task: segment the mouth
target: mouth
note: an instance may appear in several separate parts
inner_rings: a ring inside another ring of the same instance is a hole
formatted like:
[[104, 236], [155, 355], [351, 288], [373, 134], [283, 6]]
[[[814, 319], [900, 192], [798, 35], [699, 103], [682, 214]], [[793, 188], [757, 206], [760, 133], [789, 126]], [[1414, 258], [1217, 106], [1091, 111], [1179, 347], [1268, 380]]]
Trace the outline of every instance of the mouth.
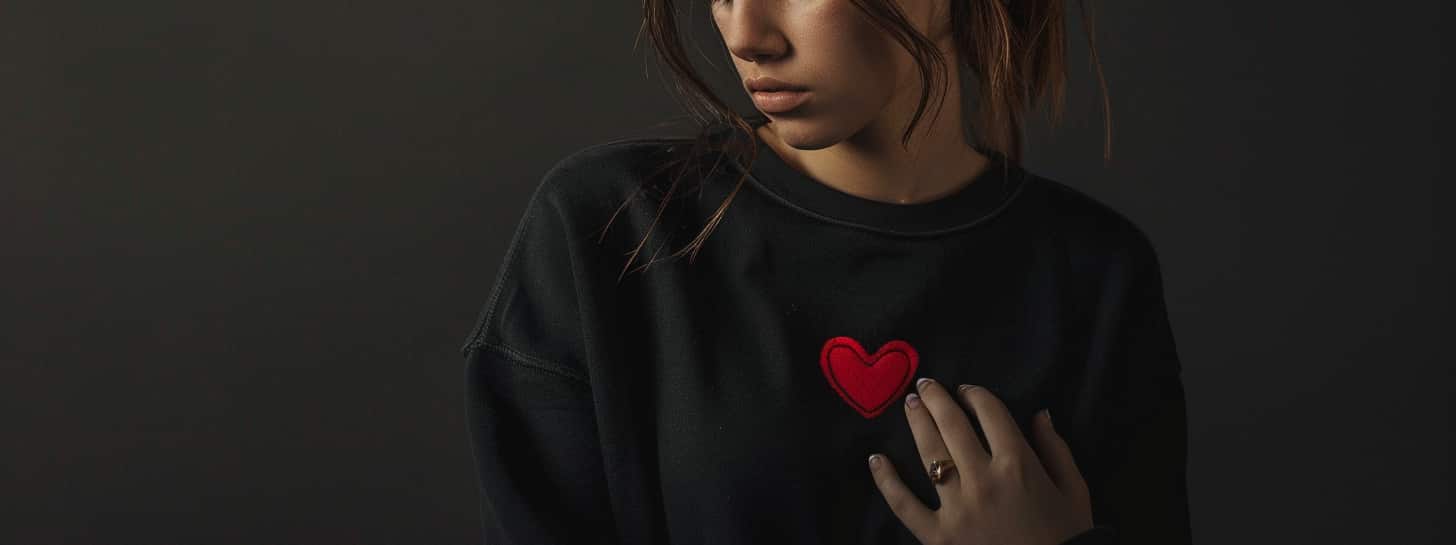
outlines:
[[806, 90], [799, 90], [782, 89], [773, 91], [765, 90], [755, 91], [751, 93], [753, 101], [758, 108], [766, 113], [783, 113], [798, 108], [806, 102], [810, 96], [810, 92]]
[[750, 93], [765, 92], [794, 91], [807, 91], [808, 89], [804, 86], [776, 79], [771, 77], [764, 76], [750, 79], [745, 81], [745, 87]]
[[784, 92], [805, 91], [809, 90], [803, 86], [799, 86], [783, 84], [777, 84], [775, 85], [769, 85], [753, 86], [749, 87], [749, 92]]

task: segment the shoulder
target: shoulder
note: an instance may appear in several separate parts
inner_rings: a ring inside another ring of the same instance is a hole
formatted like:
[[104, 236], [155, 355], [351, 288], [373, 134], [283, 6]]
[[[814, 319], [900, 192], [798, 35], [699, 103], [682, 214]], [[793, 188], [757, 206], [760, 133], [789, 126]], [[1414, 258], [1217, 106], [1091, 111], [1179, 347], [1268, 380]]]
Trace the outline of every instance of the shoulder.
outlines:
[[1103, 200], [1067, 183], [1035, 174], [1029, 174], [1044, 191], [1050, 219], [1054, 224], [1054, 228], [1073, 254], [1104, 263], [1112, 262], [1138, 267], [1157, 266], [1157, 253], [1155, 245], [1145, 229], [1125, 213]]
[[555, 162], [543, 175], [538, 185], [534, 199], [540, 204], [550, 204], [572, 212], [587, 213], [610, 205], [613, 209], [645, 187], [650, 190], [677, 150], [687, 140], [670, 137], [632, 137], [594, 144], [571, 151]]
[[660, 150], [671, 145], [660, 139], [630, 139], [592, 145], [569, 152], [543, 173], [527, 200], [496, 275], [484, 310], [462, 350], [487, 342], [510, 350], [512, 356], [545, 362], [574, 369], [581, 369], [581, 297], [593, 295], [616, 253], [601, 249], [597, 232], [628, 195], [629, 186], [641, 178], [637, 173], [650, 168]]
[[679, 169], [695, 141], [682, 137], [633, 137], [584, 146], [565, 154], [545, 171], [525, 205], [519, 237], [538, 254], [571, 255], [574, 263], [612, 272], [613, 278], [637, 254], [649, 255], [680, 247], [697, 232], [688, 228], [699, 222], [704, 201], [693, 197], [700, 193], [696, 187], [705, 180], [694, 178], [696, 171]]
[[635, 250], [649, 234], [660, 233], [659, 244], [682, 243], [695, 232], [685, 228], [700, 223], [721, 200], [703, 199], [703, 190], [732, 171], [714, 160], [721, 154], [714, 138], [695, 139], [691, 137], [639, 137], [614, 140], [582, 147], [564, 155], [542, 177], [528, 206], [532, 215], [546, 215], [565, 224], [575, 233], [599, 239], [599, 246], [613, 246], [621, 253]]
[[678, 196], [713, 177], [729, 154], [724, 152], [742, 143], [740, 133], [725, 125], [699, 127], [697, 136], [636, 136], [620, 138], [579, 148], [564, 155], [543, 175], [538, 191], [547, 198], [566, 205], [591, 207], [610, 202], [614, 209], [625, 200], [639, 196], [655, 205], [669, 196]]

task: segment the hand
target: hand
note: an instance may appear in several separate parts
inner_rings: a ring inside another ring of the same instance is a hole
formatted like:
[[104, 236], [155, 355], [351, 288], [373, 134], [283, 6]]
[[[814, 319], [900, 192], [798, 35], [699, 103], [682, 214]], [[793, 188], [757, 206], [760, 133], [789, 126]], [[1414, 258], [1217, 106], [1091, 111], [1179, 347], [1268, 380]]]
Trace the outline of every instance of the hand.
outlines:
[[[934, 380], [922, 379], [918, 383], [919, 394], [907, 395], [906, 413], [923, 467], [928, 469], [932, 460], [953, 459], [954, 467], [936, 487], [941, 506], [932, 512], [906, 487], [885, 455], [875, 454], [878, 464], [871, 463], [871, 474], [892, 511], [923, 545], [1058, 545], [1093, 526], [1089, 492], [1065, 442], [1055, 433], [1045, 409], [1037, 414], [1033, 433], [1041, 460], [1024, 438], [1004, 404], [986, 388], [962, 386], [959, 396], [965, 407], [964, 411], [947, 390]], [[989, 453], [970, 423], [966, 410], [977, 416], [989, 447]]]

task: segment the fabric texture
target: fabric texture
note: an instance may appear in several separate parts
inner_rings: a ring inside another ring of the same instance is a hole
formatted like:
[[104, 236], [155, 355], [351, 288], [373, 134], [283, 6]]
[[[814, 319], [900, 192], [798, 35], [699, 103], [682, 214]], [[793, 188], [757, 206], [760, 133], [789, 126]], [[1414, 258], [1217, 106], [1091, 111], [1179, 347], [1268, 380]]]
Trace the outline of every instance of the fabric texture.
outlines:
[[[1186, 484], [1186, 418], [1181, 366], [1165, 307], [1160, 266], [1152, 242], [1127, 216], [1067, 185], [1031, 173], [992, 151], [993, 165], [950, 196], [919, 204], [891, 204], [841, 192], [795, 169], [762, 142], [752, 164], [728, 163], [711, 177], [669, 193], [658, 177], [663, 161], [689, 150], [687, 139], [636, 138], [599, 144], [572, 153], [545, 173], [523, 211], [498, 272], [482, 281], [485, 304], [462, 346], [469, 431], [479, 484], [485, 544], [913, 544], [918, 542], [888, 508], [864, 462], [870, 452], [885, 453], [909, 488], [932, 510], [939, 503], [904, 416], [903, 401], [917, 377], [984, 386], [1004, 401], [1025, 434], [1037, 409], [1049, 408], [1089, 486], [1097, 528], [1066, 544], [1191, 544]], [[668, 256], [691, 240], [731, 193], [726, 214], [693, 260]], [[641, 243], [637, 265], [657, 259], [646, 271], [622, 275], [627, 255]], [[720, 138], [746, 138], [742, 132], [723, 131]]]

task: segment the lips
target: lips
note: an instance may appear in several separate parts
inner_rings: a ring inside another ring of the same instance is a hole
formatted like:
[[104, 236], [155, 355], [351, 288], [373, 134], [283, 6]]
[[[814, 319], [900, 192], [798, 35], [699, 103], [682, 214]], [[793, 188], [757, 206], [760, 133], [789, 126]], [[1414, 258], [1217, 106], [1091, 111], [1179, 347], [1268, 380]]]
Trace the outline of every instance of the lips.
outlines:
[[807, 91], [758, 91], [752, 93], [752, 99], [756, 106], [765, 113], [786, 113], [797, 108], [805, 103], [811, 94]]
[[804, 86], [765, 76], [751, 79], [745, 81], [745, 87], [752, 93], [763, 92], [786, 91], [803, 91], [808, 89]]

